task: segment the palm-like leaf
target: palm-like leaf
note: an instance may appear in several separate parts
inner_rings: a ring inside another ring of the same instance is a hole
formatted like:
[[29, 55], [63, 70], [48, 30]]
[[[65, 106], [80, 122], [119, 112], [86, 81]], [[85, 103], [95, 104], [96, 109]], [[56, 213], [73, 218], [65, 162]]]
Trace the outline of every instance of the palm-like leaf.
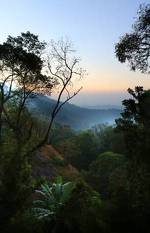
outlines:
[[37, 192], [40, 196], [42, 198], [33, 202], [34, 205], [33, 212], [36, 217], [40, 219], [43, 218], [49, 217], [50, 218], [55, 218], [58, 214], [61, 208], [69, 199], [72, 192], [75, 187], [75, 184], [71, 182], [63, 183], [62, 177], [58, 177], [56, 180], [56, 183], [51, 184], [53, 185], [49, 185], [46, 183], [42, 184], [41, 186], [41, 190], [36, 190], [36, 194]]

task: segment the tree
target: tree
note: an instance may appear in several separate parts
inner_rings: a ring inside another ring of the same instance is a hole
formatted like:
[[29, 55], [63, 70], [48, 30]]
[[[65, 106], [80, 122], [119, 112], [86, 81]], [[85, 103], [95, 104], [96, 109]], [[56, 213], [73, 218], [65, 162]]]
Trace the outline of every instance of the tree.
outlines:
[[72, 46], [70, 42], [61, 40], [57, 42], [51, 41], [50, 50], [47, 60], [47, 71], [46, 71], [55, 82], [55, 87], [57, 86], [56, 104], [54, 106], [50, 114], [50, 118], [48, 126], [45, 134], [41, 141], [36, 144], [31, 151], [32, 152], [36, 150], [46, 143], [49, 138], [49, 143], [50, 141], [50, 132], [52, 128], [55, 119], [58, 113], [64, 105], [78, 94], [82, 88], [82, 87], [76, 89], [75, 90], [73, 85], [75, 80], [79, 80], [84, 77], [85, 71], [79, 65], [80, 60], [72, 55], [76, 51], [72, 49]]
[[124, 140], [123, 139], [123, 135], [121, 133], [117, 132], [116, 133], [115, 127], [107, 125], [108, 124], [102, 124], [92, 127], [93, 134], [94, 132], [95, 139], [97, 143], [99, 149], [99, 153], [102, 153], [107, 151], [111, 151], [115, 153], [119, 153], [123, 154], [125, 150]]
[[97, 144], [94, 136], [93, 132], [89, 130], [82, 132], [77, 135], [73, 140], [77, 148], [77, 150], [78, 152], [76, 157], [72, 158], [72, 164], [78, 168], [79, 169], [85, 169], [85, 170], [89, 168], [90, 163], [96, 159], [98, 152]]
[[125, 163], [125, 157], [122, 155], [111, 152], [104, 152], [97, 157], [97, 159], [90, 164], [89, 169], [85, 174], [85, 177], [87, 181], [93, 188], [101, 194], [103, 198], [107, 198], [110, 197], [110, 181], [111, 177], [115, 171], [119, 168], [123, 167], [123, 166]]
[[128, 61], [129, 64], [132, 70], [138, 70], [144, 73], [149, 73], [150, 69], [149, 59], [150, 57], [150, 4], [145, 4], [147, 5], [141, 5], [138, 12], [138, 16], [136, 21], [133, 26], [133, 31], [130, 33], [125, 34], [120, 40], [120, 42], [116, 45], [115, 49], [116, 55], [119, 61], [123, 63], [127, 61]]
[[[41, 51], [45, 48], [45, 44], [38, 41], [38, 37], [28, 32], [27, 32], [18, 37], [14, 38], [9, 36], [6, 41], [0, 45], [0, 139], [1, 137], [1, 131], [3, 126], [3, 122], [7, 123], [16, 133], [16, 135], [19, 134], [19, 123], [21, 115], [25, 105], [26, 100], [32, 92], [36, 90], [41, 82], [45, 85], [45, 77], [41, 74], [42, 66], [43, 62], [39, 55]], [[18, 111], [16, 124], [12, 124], [7, 111], [6, 107], [10, 100], [18, 99]], [[17, 88], [14, 88], [14, 84]], [[2, 116], [4, 119], [3, 121]]]
[[76, 184], [76, 186], [72, 193], [71, 197], [65, 206], [63, 214], [63, 222], [66, 227], [66, 231], [63, 232], [69, 232], [73, 233], [77, 232], [82, 233], [88, 233], [95, 232], [93, 233], [104, 232], [108, 232], [104, 230], [106, 230], [108, 226], [106, 226], [104, 222], [103, 222], [101, 209], [102, 205], [102, 202], [99, 194], [96, 192], [82, 180], [79, 180]]
[[[14, 133], [18, 141], [18, 151], [21, 144], [21, 140], [23, 136], [21, 133], [21, 118], [27, 104], [27, 100], [37, 93], [51, 94], [53, 88], [57, 88], [57, 92], [58, 94], [56, 103], [52, 110], [50, 108], [50, 113], [48, 125], [44, 135], [41, 135], [41, 139], [37, 140], [37, 144], [30, 143], [29, 153], [33, 152], [48, 142], [50, 131], [56, 116], [62, 107], [71, 99], [78, 94], [81, 88], [74, 90], [73, 85], [74, 79], [79, 80], [83, 76], [84, 72], [79, 66], [79, 59], [72, 56], [73, 50], [70, 42], [58, 41], [58, 44], [52, 41], [48, 59], [41, 55], [46, 46], [46, 42], [40, 42], [37, 35], [36, 36], [28, 32], [26, 33], [22, 33], [21, 36], [15, 37], [8, 36], [6, 42], [0, 45], [0, 70], [1, 74], [0, 79], [0, 140], [2, 140], [2, 129], [7, 125]], [[15, 119], [10, 117], [9, 104], [15, 101], [16, 105], [16, 114]], [[26, 143], [30, 142], [30, 136], [34, 126], [32, 124], [29, 130], [30, 134]]]
[[[56, 116], [62, 107], [80, 91], [80, 88], [72, 93], [68, 89], [69, 85], [73, 90], [73, 81], [75, 77], [81, 78], [83, 70], [78, 67], [79, 59], [69, 57], [73, 51], [70, 44], [61, 42], [57, 44], [53, 42], [48, 60], [43, 53], [46, 47], [46, 43], [39, 41], [38, 36], [27, 32], [20, 35], [22, 36], [14, 37], [9, 36], [4, 44], [0, 44], [0, 148], [1, 154], [0, 154], [2, 163], [0, 165], [1, 169], [0, 178], [0, 196], [1, 212], [7, 212], [5, 218], [6, 222], [16, 215], [18, 211], [26, 204], [28, 187], [31, 180], [31, 165], [30, 167], [31, 154], [48, 142], [49, 134]], [[59, 87], [57, 101], [52, 111], [50, 111], [48, 126], [40, 137], [36, 133], [37, 125], [27, 108], [27, 102], [32, 97], [36, 98], [36, 93], [41, 93], [50, 95], [52, 91], [56, 86]], [[68, 95], [64, 101], [61, 99], [64, 93], [65, 91]], [[9, 193], [11, 186], [15, 190]], [[6, 198], [9, 192], [8, 199]], [[10, 206], [10, 208], [4, 208]]]
[[148, 105], [149, 107], [150, 101], [150, 90], [143, 90], [143, 87], [137, 87], [136, 86], [135, 91], [131, 89], [128, 89], [128, 91], [132, 97], [132, 98], [123, 101], [124, 109], [123, 114], [122, 112], [122, 117], [116, 120], [117, 125], [117, 129], [118, 131], [123, 133], [124, 134], [126, 149], [126, 153], [129, 159], [130, 159], [135, 162], [136, 161], [139, 165], [139, 161], [140, 163], [144, 163], [149, 164], [149, 157], [150, 149], [149, 142], [150, 132], [149, 128], [150, 124], [150, 111]]
[[[150, 204], [149, 198], [150, 192], [150, 156], [150, 112], [149, 108], [150, 102], [150, 90], [143, 90], [143, 87], [136, 87], [135, 90], [129, 89], [128, 91], [132, 97], [132, 98], [123, 101], [124, 109], [122, 117], [116, 120], [117, 126], [116, 130], [123, 133], [125, 141], [126, 149], [126, 155], [128, 159], [127, 174], [127, 188], [125, 191], [126, 195], [128, 198], [128, 203], [130, 207], [130, 212], [132, 211], [134, 218], [132, 216], [132, 227], [136, 229], [135, 232], [139, 232], [144, 232], [148, 231], [149, 227], [149, 223], [148, 221], [150, 214], [149, 208]], [[118, 199], [120, 196], [118, 193]]]
[[[150, 114], [149, 110], [150, 100], [150, 90], [144, 90], [143, 87], [135, 87], [135, 90], [127, 89], [132, 98], [123, 101], [124, 109], [123, 113], [121, 118], [116, 121], [117, 125], [117, 130], [122, 133], [123, 133], [125, 141], [126, 149], [125, 153], [128, 158], [127, 177], [128, 183], [127, 192], [128, 200], [130, 207], [130, 212], [132, 211], [134, 218], [132, 218], [132, 223], [133, 229], [137, 232], [144, 232], [149, 231], [149, 225], [148, 221], [150, 214], [149, 209], [150, 203], [147, 197], [149, 196], [150, 184], [149, 180], [150, 174], [150, 168], [149, 164], [150, 160], [149, 154], [150, 154], [150, 139]], [[144, 73], [149, 73], [150, 69], [150, 3], [145, 5], [141, 5], [139, 10], [137, 19], [133, 27], [133, 32], [122, 37], [120, 41], [116, 46], [116, 55], [120, 62], [128, 62], [132, 70], [138, 70]]]
[[[79, 79], [83, 76], [84, 72], [79, 66], [79, 60], [71, 55], [75, 51], [70, 47], [72, 46], [70, 42], [58, 41], [60, 42], [56, 43], [52, 40], [50, 51], [47, 59], [42, 54], [46, 46], [46, 42], [40, 42], [37, 36], [34, 35], [29, 32], [26, 33], [22, 33], [21, 36], [15, 37], [8, 36], [6, 42], [0, 45], [0, 70], [1, 74], [0, 83], [0, 137], [1, 134], [2, 125], [4, 121], [9, 125], [19, 138], [21, 138], [20, 131], [19, 132], [20, 127], [19, 123], [22, 112], [26, 105], [27, 100], [32, 97], [34, 93], [38, 93], [51, 94], [53, 88], [57, 86], [57, 90], [58, 94], [56, 104], [50, 114], [49, 123], [47, 129], [40, 142], [33, 146], [31, 152], [39, 148], [46, 143], [49, 137], [49, 134], [55, 118], [58, 113], [63, 106], [65, 104], [76, 95], [82, 89], [73, 90], [73, 85], [74, 79]], [[6, 108], [7, 105], [11, 99], [17, 99], [18, 111], [15, 124], [12, 123]], [[66, 97], [63, 101], [64, 94], [66, 92]], [[3, 116], [4, 120], [1, 120]]]
[[45, 47], [45, 43], [39, 41], [37, 36], [27, 32], [18, 37], [14, 38], [9, 36], [4, 44], [0, 44], [0, 153], [1, 162], [0, 166], [1, 170], [0, 177], [0, 209], [3, 214], [1, 217], [1, 225], [2, 229], [4, 224], [8, 225], [10, 219], [17, 214], [18, 210], [22, 211], [25, 207], [27, 203], [28, 194], [31, 193], [31, 168], [26, 151], [28, 147], [28, 143], [33, 140], [32, 135], [33, 123], [32, 118], [25, 105], [26, 101], [32, 92], [39, 89], [39, 86], [46, 88], [46, 82], [52, 82], [49, 78], [42, 74], [43, 61], [40, 56]]

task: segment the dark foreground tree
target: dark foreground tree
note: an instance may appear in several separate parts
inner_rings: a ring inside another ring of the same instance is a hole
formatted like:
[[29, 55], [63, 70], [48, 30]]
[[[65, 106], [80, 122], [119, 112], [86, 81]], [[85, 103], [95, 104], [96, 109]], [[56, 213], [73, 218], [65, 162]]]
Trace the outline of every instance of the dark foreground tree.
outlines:
[[[128, 164], [125, 177], [123, 178], [124, 188], [120, 193], [116, 187], [115, 196], [115, 202], [117, 206], [117, 216], [122, 216], [122, 219], [128, 217], [128, 220], [125, 225], [126, 232], [130, 231], [133, 232], [149, 232], [150, 206], [149, 196], [150, 196], [150, 147], [150, 109], [150, 90], [144, 90], [143, 87], [135, 87], [135, 90], [127, 89], [132, 98], [123, 101], [124, 109], [121, 118], [116, 121], [117, 125], [117, 129], [124, 137], [126, 148], [125, 153], [128, 159]], [[138, 71], [149, 74], [150, 68], [150, 4], [140, 5], [137, 19], [134, 25], [131, 33], [124, 35], [116, 46], [116, 55], [119, 61], [123, 63], [128, 62], [131, 68], [131, 70]], [[122, 205], [123, 200], [127, 202], [126, 207]], [[120, 230], [123, 224], [118, 223]], [[126, 229], [126, 228], [127, 224], [131, 226]], [[114, 180], [119, 178], [115, 178], [112, 183], [115, 184]]]
[[[37, 36], [27, 32], [20, 35], [22, 36], [14, 37], [9, 36], [4, 44], [0, 44], [0, 157], [1, 161], [0, 166], [0, 209], [2, 214], [0, 220], [0, 226], [4, 232], [3, 226], [8, 224], [18, 213], [18, 211], [23, 211], [27, 206], [26, 202], [29, 198], [32, 186], [31, 181], [31, 155], [39, 148], [46, 144], [55, 118], [62, 106], [77, 94], [80, 90], [80, 88], [73, 92], [73, 82], [76, 77], [82, 77], [82, 69], [78, 68], [79, 60], [70, 56], [73, 51], [68, 43], [62, 42], [57, 44], [53, 43], [50, 52], [48, 60], [43, 53], [46, 46], [46, 42], [40, 42]], [[57, 85], [58, 96], [56, 104], [50, 112], [48, 125], [42, 135], [38, 135], [36, 130], [37, 126], [36, 122], [27, 109], [29, 99], [34, 96], [36, 98], [36, 93], [41, 93], [50, 95], [52, 91]], [[63, 102], [62, 97], [65, 92], [67, 93]]]
[[[20, 140], [22, 135], [20, 133], [20, 119], [23, 111], [26, 106], [27, 100], [33, 96], [32, 94], [37, 93], [51, 94], [52, 90], [57, 87], [57, 99], [56, 104], [50, 112], [49, 121], [45, 134], [39, 142], [30, 149], [31, 153], [46, 143], [49, 137], [49, 133], [55, 118], [61, 108], [81, 90], [81, 87], [74, 91], [73, 84], [75, 80], [80, 80], [84, 72], [79, 66], [79, 60], [73, 56], [74, 51], [70, 42], [59, 41], [58, 43], [52, 42], [51, 44], [50, 51], [47, 51], [48, 57], [42, 55], [46, 45], [46, 42], [40, 42], [37, 35], [36, 36], [29, 32], [25, 33], [22, 33], [21, 36], [15, 37], [8, 37], [6, 42], [0, 45], [0, 140], [1, 138], [2, 129], [6, 124], [13, 130]], [[16, 122], [12, 122], [7, 108], [8, 105], [11, 100], [16, 100], [18, 109], [17, 110]]]
[[145, 4], [147, 5], [141, 5], [138, 12], [138, 16], [136, 22], [134, 23], [132, 32], [130, 33], [125, 34], [120, 40], [120, 42], [116, 45], [115, 49], [116, 55], [119, 61], [123, 63], [127, 61], [129, 64], [132, 70], [139, 70], [143, 72], [144, 73], [148, 73], [150, 70], [150, 19], [150, 4]]
[[129, 159], [130, 159], [138, 164], [140, 163], [144, 163], [148, 165], [149, 165], [150, 159], [150, 108], [149, 110], [150, 102], [150, 90], [143, 90], [143, 87], [136, 87], [135, 90], [129, 89], [128, 90], [128, 91], [131, 96], [131, 98], [123, 101], [124, 109], [123, 113], [121, 118], [116, 120], [118, 130], [123, 132], [125, 140], [126, 146], [126, 153]]
[[[123, 101], [124, 110], [120, 119], [116, 120], [117, 126], [117, 130], [123, 134], [124, 136], [126, 148], [126, 155], [128, 159], [127, 173], [126, 180], [124, 187], [124, 192], [129, 206], [127, 214], [130, 219], [130, 224], [132, 228], [132, 232], [149, 232], [149, 228], [150, 208], [150, 203], [149, 199], [150, 193], [150, 108], [149, 110], [150, 102], [150, 90], [145, 90], [141, 87], [136, 87], [135, 90], [129, 89], [128, 91], [131, 95], [132, 98]], [[121, 205], [121, 197], [119, 193], [116, 188], [117, 195], [115, 195], [115, 200], [117, 200], [117, 205]], [[120, 209], [121, 213], [122, 211], [124, 210]], [[116, 183], [113, 181], [114, 185]]]
[[29, 200], [29, 195], [31, 192], [31, 169], [29, 161], [29, 158], [26, 153], [33, 139], [33, 121], [31, 116], [26, 107], [26, 101], [34, 91], [38, 91], [39, 87], [46, 88], [47, 83], [52, 81], [49, 77], [42, 74], [43, 61], [41, 58], [41, 53], [45, 47], [45, 43], [39, 41], [37, 36], [36, 36], [28, 32], [26, 33], [22, 33], [21, 36], [14, 38], [9, 36], [6, 41], [6, 42], [0, 45], [0, 157], [1, 161], [0, 166], [1, 171], [0, 176], [0, 209], [2, 214], [0, 220], [2, 231], [4, 231], [3, 225], [4, 226], [8, 225], [11, 218], [16, 215], [18, 211], [22, 211], [27, 204], [26, 200]]

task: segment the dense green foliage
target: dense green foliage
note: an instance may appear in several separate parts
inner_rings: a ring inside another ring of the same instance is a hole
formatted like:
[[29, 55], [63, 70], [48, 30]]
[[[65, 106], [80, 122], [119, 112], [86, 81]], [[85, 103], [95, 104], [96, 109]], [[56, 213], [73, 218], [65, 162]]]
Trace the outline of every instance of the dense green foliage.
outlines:
[[[45, 76], [41, 74], [43, 62], [40, 57], [41, 52], [45, 48], [45, 44], [39, 41], [37, 36], [36, 36], [27, 31], [27, 33], [23, 33], [18, 37], [8, 37], [6, 41], [2, 44], [0, 44], [0, 154], [1, 158], [0, 169], [0, 209], [3, 214], [0, 220], [0, 227], [3, 232], [5, 229], [16, 215], [28, 208], [32, 191], [31, 168], [31, 159], [29, 151], [31, 150], [32, 144], [38, 140], [38, 135], [36, 135], [36, 123], [25, 105], [26, 99], [30, 96], [31, 92], [29, 87], [35, 88], [40, 82], [43, 83], [46, 81]], [[14, 88], [15, 84], [19, 88]]]
[[[41, 189], [37, 187], [40, 191], [36, 194], [31, 195], [33, 192], [33, 186], [31, 174], [32, 169], [29, 158], [26, 153], [26, 147], [20, 151], [14, 134], [11, 130], [5, 130], [4, 138], [7, 139], [7, 144], [3, 146], [4, 156], [2, 156], [1, 164], [3, 173], [1, 175], [1, 203], [0, 207], [3, 214], [2, 225], [1, 225], [3, 232], [11, 232], [10, 228], [16, 233], [20, 231], [30, 233], [35, 232], [39, 233], [64, 232], [77, 232], [86, 233], [91, 231], [108, 233], [113, 232], [136, 232], [142, 231], [146, 232], [149, 227], [148, 223], [150, 206], [149, 195], [150, 186], [149, 147], [149, 110], [147, 107], [150, 98], [149, 91], [145, 91], [138, 86], [135, 91], [129, 90], [132, 98], [123, 102], [124, 106], [124, 110], [120, 119], [116, 120], [117, 126], [113, 127], [105, 125], [100, 125], [83, 132], [75, 132], [68, 127], [56, 125], [53, 129], [53, 146], [58, 149], [65, 158], [64, 163], [70, 163], [79, 169], [82, 177], [88, 184], [82, 181], [74, 181], [75, 188], [68, 193], [67, 199], [63, 203], [63, 189], [65, 193], [62, 182], [54, 183], [49, 186], [43, 179]], [[27, 131], [27, 121], [37, 123], [34, 119], [27, 116], [25, 111], [21, 127], [25, 138]], [[54, 157], [52, 160], [53, 164], [61, 162]], [[35, 200], [36, 206], [32, 207], [31, 200]], [[15, 113], [12, 107], [12, 118]], [[33, 141], [37, 137], [32, 135]], [[22, 146], [25, 139], [22, 137]], [[39, 134], [43, 129], [38, 129]], [[59, 192], [56, 194], [55, 189]], [[43, 122], [40, 126], [43, 127]]]
[[125, 167], [125, 159], [122, 155], [111, 152], [105, 152], [101, 154], [90, 164], [89, 170], [85, 172], [84, 173], [85, 178], [90, 185], [97, 191], [101, 194], [103, 198], [108, 198], [110, 195], [110, 182], [117, 170], [123, 168], [124, 165]]
[[68, 182], [63, 184], [62, 177], [58, 177], [55, 183], [49, 185], [45, 183], [41, 185], [41, 190], [36, 190], [36, 194], [42, 197], [40, 198], [42, 199], [36, 199], [34, 202], [34, 207], [32, 208], [33, 214], [34, 212], [35, 217], [39, 219], [48, 218], [51, 220], [58, 220], [56, 219], [60, 217], [60, 212], [62, 208], [69, 199], [74, 188], [75, 188], [75, 184], [71, 182]]

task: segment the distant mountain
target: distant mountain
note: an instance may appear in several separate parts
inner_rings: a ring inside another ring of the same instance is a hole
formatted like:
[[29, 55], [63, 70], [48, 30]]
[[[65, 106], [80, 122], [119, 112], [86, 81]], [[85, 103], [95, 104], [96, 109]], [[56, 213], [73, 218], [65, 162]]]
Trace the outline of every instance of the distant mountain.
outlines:
[[[121, 110], [122, 109], [90, 109], [81, 107], [71, 104], [67, 103], [67, 104], [63, 106], [56, 118], [56, 122], [66, 125], [68, 125], [75, 129], [86, 129], [91, 127], [96, 124], [106, 123], [110, 124], [114, 124], [115, 123], [115, 119], [119, 117]], [[37, 96], [31, 99], [28, 103], [30, 110], [40, 117], [47, 119], [50, 115], [51, 109], [55, 106], [56, 102], [56, 101], [46, 96], [41, 95], [37, 95]]]

